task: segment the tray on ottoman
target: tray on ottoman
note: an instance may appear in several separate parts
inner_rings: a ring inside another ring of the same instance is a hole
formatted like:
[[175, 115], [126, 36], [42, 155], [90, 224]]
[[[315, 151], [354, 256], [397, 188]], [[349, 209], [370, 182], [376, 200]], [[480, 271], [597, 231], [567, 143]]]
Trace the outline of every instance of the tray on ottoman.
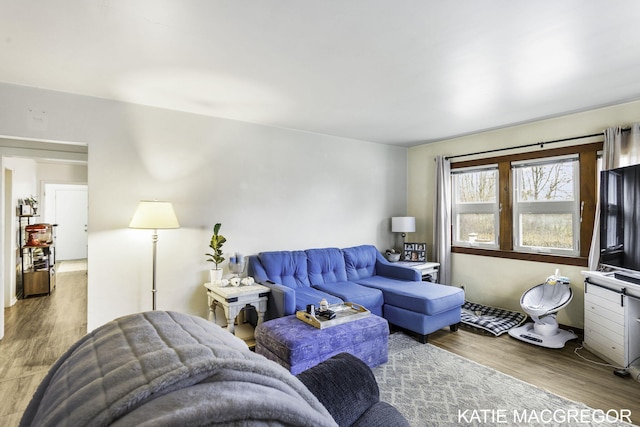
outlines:
[[349, 322], [360, 319], [369, 315], [370, 311], [363, 307], [355, 303], [345, 302], [346, 303], [330, 305], [328, 308], [336, 314], [335, 318], [331, 319], [326, 319], [320, 316], [310, 314], [305, 311], [296, 311], [296, 317], [304, 322], [309, 324], [317, 328], [321, 329]]

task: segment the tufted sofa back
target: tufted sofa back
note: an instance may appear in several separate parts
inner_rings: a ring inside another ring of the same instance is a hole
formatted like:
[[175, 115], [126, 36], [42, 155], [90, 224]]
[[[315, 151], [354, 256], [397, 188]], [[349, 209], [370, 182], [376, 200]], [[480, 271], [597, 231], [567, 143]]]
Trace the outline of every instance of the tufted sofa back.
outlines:
[[272, 252], [263, 252], [259, 253], [258, 257], [267, 275], [267, 279], [291, 288], [310, 287], [307, 268], [307, 254], [303, 251], [274, 251]]
[[345, 261], [348, 280], [354, 281], [372, 276], [376, 274], [376, 261], [379, 253], [375, 247], [371, 245], [363, 245], [354, 247], [342, 249]]
[[344, 257], [342, 251], [337, 248], [323, 248], [321, 249], [310, 249], [305, 251], [307, 255], [307, 268], [311, 285], [316, 285], [340, 282], [346, 281], [347, 277]]
[[269, 280], [293, 289], [318, 285], [349, 281], [355, 281], [376, 275], [376, 260], [383, 264], [389, 264], [373, 245], [363, 245], [343, 249], [335, 248], [329, 248], [309, 249], [305, 251], [282, 251], [262, 252], [257, 255], [258, 262], [250, 257], [249, 274], [255, 276], [256, 280]]

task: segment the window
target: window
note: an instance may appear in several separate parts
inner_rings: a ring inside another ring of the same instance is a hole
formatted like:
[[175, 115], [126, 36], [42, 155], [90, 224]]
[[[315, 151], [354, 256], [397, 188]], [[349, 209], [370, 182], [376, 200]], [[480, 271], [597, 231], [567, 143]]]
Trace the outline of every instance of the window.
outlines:
[[602, 150], [602, 142], [476, 160], [455, 162], [451, 164], [452, 193], [452, 252], [573, 265], [586, 266], [593, 229], [597, 196], [598, 150]]
[[561, 255], [578, 256], [580, 245], [579, 173], [579, 165], [578, 156], [569, 156], [511, 163], [514, 178], [513, 191], [513, 207], [514, 251], [554, 253]]
[[498, 184], [498, 169], [496, 164], [480, 168], [459, 169], [452, 173], [453, 183], [452, 188], [453, 204], [452, 208], [453, 228], [453, 242], [458, 245], [479, 246], [497, 248], [497, 241], [499, 221]]

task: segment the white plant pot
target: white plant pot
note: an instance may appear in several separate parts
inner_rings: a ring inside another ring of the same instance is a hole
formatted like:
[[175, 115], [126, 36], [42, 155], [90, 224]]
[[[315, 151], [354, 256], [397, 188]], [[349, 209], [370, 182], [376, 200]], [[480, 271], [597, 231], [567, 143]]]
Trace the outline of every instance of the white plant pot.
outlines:
[[210, 269], [210, 282], [213, 283], [214, 283], [221, 280], [223, 275], [223, 270], [220, 268], [216, 269]]

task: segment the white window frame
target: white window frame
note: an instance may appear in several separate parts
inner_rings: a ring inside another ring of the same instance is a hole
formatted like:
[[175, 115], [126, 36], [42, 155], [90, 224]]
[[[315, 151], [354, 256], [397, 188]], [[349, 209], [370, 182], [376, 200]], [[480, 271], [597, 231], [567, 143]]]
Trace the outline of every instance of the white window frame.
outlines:
[[[513, 183], [512, 182], [513, 198], [512, 212], [513, 216], [513, 250], [517, 252], [551, 254], [576, 257], [580, 255], [580, 232], [581, 212], [580, 189], [580, 171], [578, 155], [570, 155], [528, 160], [524, 161], [511, 163]], [[542, 201], [520, 202], [518, 197], [520, 173], [523, 167], [557, 163], [560, 162], [574, 162], [572, 188], [573, 186], [574, 201]], [[525, 246], [521, 244], [521, 228], [519, 218], [521, 214], [559, 214], [568, 213], [572, 214], [572, 230], [573, 240], [571, 249]]]
[[[474, 247], [488, 249], [499, 249], [499, 232], [500, 228], [499, 207], [499, 181], [498, 164], [488, 164], [482, 166], [462, 168], [455, 169], [451, 171], [452, 207], [452, 246], [469, 247]], [[496, 175], [495, 198], [495, 202], [469, 203], [457, 203], [456, 190], [457, 192], [456, 176], [471, 172], [480, 172], [482, 171], [495, 171]], [[488, 213], [494, 215], [494, 219], [495, 241], [491, 243], [465, 240], [458, 239], [459, 219], [459, 214], [467, 214], [470, 213]]]

